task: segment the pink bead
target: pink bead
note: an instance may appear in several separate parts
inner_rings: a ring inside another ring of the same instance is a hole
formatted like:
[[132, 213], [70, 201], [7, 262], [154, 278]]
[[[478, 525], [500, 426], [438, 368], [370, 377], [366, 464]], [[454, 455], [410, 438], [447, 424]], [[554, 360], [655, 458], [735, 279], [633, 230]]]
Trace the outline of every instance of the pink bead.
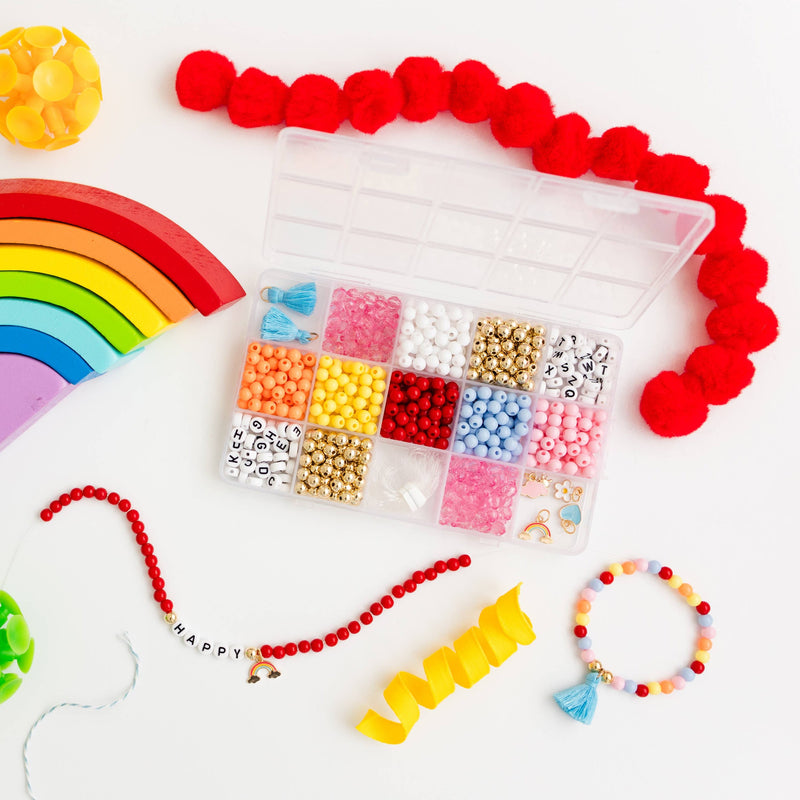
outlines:
[[586, 600], [591, 603], [596, 599], [597, 595], [596, 591], [586, 586], [580, 593], [581, 598]]
[[570, 443], [576, 441], [577, 437], [577, 432], [573, 429], [567, 429], [562, 432], [562, 437], [563, 441]]
[[558, 471], [562, 470], [563, 466], [563, 462], [557, 458], [553, 458], [548, 464], [549, 468], [554, 471]]
[[562, 423], [562, 416], [556, 413], [552, 413], [548, 416], [547, 421], [550, 426], [560, 427]]
[[547, 424], [548, 418], [547, 414], [543, 411], [537, 411], [534, 415], [534, 424], [538, 426], [544, 426]]
[[562, 470], [563, 473], [569, 475], [573, 475], [577, 474], [578, 470], [577, 465], [573, 462], [568, 462], [563, 465]]
[[581, 411], [583, 417], [590, 421], [594, 419], [595, 415], [595, 410], [591, 408], [586, 408]]
[[574, 458], [578, 456], [581, 452], [581, 446], [576, 442], [572, 442], [567, 447], [567, 452], [570, 457]]
[[537, 464], [534, 454], [529, 452], [526, 459], [526, 466], [534, 468], [538, 465]]
[[593, 428], [589, 434], [592, 440], [601, 441], [604, 435], [603, 430], [597, 427]]
[[594, 454], [598, 453], [601, 449], [601, 444], [597, 441], [590, 441], [586, 446], [586, 448], [589, 452]]
[[580, 656], [582, 660], [586, 663], [590, 663], [596, 659], [594, 652], [590, 649], [580, 651]]
[[564, 404], [557, 401], [550, 404], [550, 409], [551, 413], [559, 415], [563, 414], [564, 410]]
[[606, 421], [607, 417], [607, 412], [602, 409], [595, 409], [594, 414], [594, 420], [599, 423]]
[[582, 452], [574, 459], [578, 467], [582, 469], [588, 467], [592, 462], [591, 456], [588, 453]]
[[589, 479], [594, 478], [596, 474], [596, 470], [594, 466], [590, 465], [583, 468], [580, 473], [582, 477], [589, 478]]
[[582, 447], [587, 444], [589, 440], [589, 436], [584, 432], [579, 432], [576, 436], [576, 442]]
[[548, 402], [543, 398], [538, 398], [536, 405], [536, 412], [547, 412], [549, 408]]
[[569, 403], [564, 405], [564, 413], [567, 415], [576, 417], [580, 414], [580, 410], [577, 404], [573, 403]]
[[679, 675], [671, 677], [671, 681], [675, 690], [681, 690], [685, 688], [686, 684], [685, 679]]
[[561, 458], [567, 454], [567, 446], [561, 441], [557, 441], [552, 451], [554, 456], [558, 458]]
[[612, 679], [610, 684], [615, 690], [620, 690], [624, 689], [625, 683], [625, 679], [619, 676], [615, 675]]
[[704, 627], [700, 629], [700, 635], [705, 638], [712, 639], [716, 636], [716, 632], [714, 627]]
[[576, 428], [577, 424], [577, 417], [568, 415], [563, 417], [562, 422], [562, 426], [566, 429], [572, 428]]
[[545, 464], [549, 462], [551, 458], [550, 453], [546, 450], [539, 450], [536, 454], [536, 459], [539, 464]]
[[592, 422], [584, 416], [578, 420], [577, 425], [578, 429], [582, 431], [589, 431], [592, 427]]
[[539, 442], [544, 436], [544, 432], [539, 428], [534, 428], [531, 434], [531, 438], [532, 442]]
[[546, 436], [555, 440], [558, 439], [561, 432], [560, 428], [553, 425], [549, 425], [545, 430], [545, 434]]
[[642, 558], [638, 558], [634, 561], [637, 571], [642, 572], [647, 572], [648, 568], [648, 560]]
[[555, 445], [555, 441], [553, 438], [545, 436], [539, 443], [540, 448], [547, 451], [551, 451]]

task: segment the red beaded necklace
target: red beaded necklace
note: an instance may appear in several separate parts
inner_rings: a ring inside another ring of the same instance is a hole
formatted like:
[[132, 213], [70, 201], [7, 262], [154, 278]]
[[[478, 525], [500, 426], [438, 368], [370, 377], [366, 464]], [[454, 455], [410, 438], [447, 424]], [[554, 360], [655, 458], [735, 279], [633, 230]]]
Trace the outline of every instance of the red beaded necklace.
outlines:
[[471, 565], [471, 557], [466, 554], [437, 561], [431, 567], [413, 572], [409, 578], [395, 586], [355, 619], [320, 638], [304, 639], [277, 645], [265, 644], [258, 647], [239, 648], [234, 646], [215, 644], [203, 639], [180, 622], [174, 610], [174, 603], [168, 596], [156, 555], [138, 511], [132, 505], [130, 501], [116, 492], [108, 492], [105, 488], [88, 485], [82, 489], [77, 487], [61, 495], [40, 512], [40, 518], [47, 523], [66, 506], [86, 498], [107, 502], [124, 513], [142, 553], [154, 591], [153, 596], [175, 634], [184, 640], [187, 645], [198, 648], [203, 653], [213, 653], [219, 657], [225, 655], [237, 661], [243, 657], [255, 663], [250, 672], [250, 682], [257, 682], [256, 669], [261, 666], [269, 668], [269, 677], [277, 677], [280, 673], [264, 659], [280, 659], [310, 652], [319, 653], [326, 647], [331, 648], [359, 632], [405, 595], [414, 593], [419, 585], [435, 580], [439, 575]]

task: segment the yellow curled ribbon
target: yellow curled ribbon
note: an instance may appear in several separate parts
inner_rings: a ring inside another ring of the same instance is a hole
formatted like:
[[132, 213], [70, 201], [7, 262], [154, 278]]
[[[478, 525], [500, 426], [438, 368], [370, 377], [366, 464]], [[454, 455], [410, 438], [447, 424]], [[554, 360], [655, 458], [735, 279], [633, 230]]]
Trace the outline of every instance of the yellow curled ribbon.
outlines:
[[419, 705], [432, 709], [455, 690], [455, 683], [468, 689], [490, 672], [489, 666], [501, 666], [517, 649], [518, 644], [528, 645], [536, 639], [529, 617], [519, 607], [520, 584], [498, 598], [496, 603], [483, 609], [479, 616], [478, 626], [470, 628], [454, 642], [453, 650], [445, 646], [423, 660], [426, 681], [408, 672], [399, 672], [391, 681], [384, 692], [384, 698], [400, 722], [389, 721], [370, 708], [356, 729], [368, 737], [387, 744], [401, 744], [420, 717]]

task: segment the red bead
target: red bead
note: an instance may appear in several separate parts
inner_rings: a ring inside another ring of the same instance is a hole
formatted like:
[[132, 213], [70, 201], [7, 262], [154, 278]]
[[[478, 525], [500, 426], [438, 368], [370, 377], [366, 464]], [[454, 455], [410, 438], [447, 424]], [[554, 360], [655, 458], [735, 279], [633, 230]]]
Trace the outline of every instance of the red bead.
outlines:
[[131, 507], [131, 501], [125, 499], [120, 500], [118, 506], [121, 512], [127, 512]]
[[412, 593], [416, 591], [417, 585], [413, 579], [408, 579], [404, 582], [403, 587], [406, 593]]
[[[144, 543], [140, 548], [143, 555], [147, 557], [153, 555], [154, 549], [152, 545], [148, 543]], [[146, 534], [141, 534], [144, 535]]]
[[106, 499], [108, 495], [108, 493], [106, 489], [102, 487], [95, 488], [94, 496], [97, 500], [102, 501]]
[[285, 652], [287, 656], [293, 656], [297, 654], [298, 650], [298, 645], [292, 642], [290, 642], [285, 645]]
[[110, 504], [115, 505], [119, 503], [121, 498], [119, 494], [115, 492], [108, 493], [107, 499]]
[[150, 568], [151, 568], [157, 565], [158, 561], [157, 557], [154, 555], [150, 555], [145, 558], [145, 565]]
[[429, 440], [427, 436], [423, 432], [419, 431], [413, 438], [413, 442], [418, 445], [427, 446]]
[[408, 438], [412, 438], [417, 435], [419, 430], [417, 424], [411, 420], [405, 427], [405, 431]]
[[437, 560], [433, 566], [437, 573], [441, 574], [447, 571], [447, 563], [442, 560]]
[[432, 404], [429, 397], [426, 395], [420, 398], [418, 402], [418, 406], [422, 412], [426, 412], [431, 409]]
[[419, 376], [416, 382], [416, 386], [418, 387], [421, 392], [426, 392], [430, 387], [430, 379], [424, 376]]
[[436, 449], [445, 450], [448, 448], [448, 440], [445, 438], [437, 438], [434, 443], [434, 446]]
[[424, 571], [424, 573], [426, 580], [431, 581], [435, 580], [438, 576], [437, 572], [434, 568], [430, 567]]
[[136, 509], [132, 509], [126, 514], [126, 518], [131, 522], [136, 522], [139, 518], [139, 513]]
[[400, 411], [395, 417], [395, 421], [397, 425], [404, 428], [409, 423], [410, 419], [405, 411]]
[[439, 436], [445, 440], [450, 438], [452, 431], [450, 427], [446, 425], [440, 425], [439, 430]]
[[673, 570], [667, 566], [661, 568], [658, 574], [661, 579], [665, 580], [669, 580], [673, 575]]
[[339, 640], [335, 633], [330, 633], [325, 636], [324, 642], [325, 641], [326, 646], [333, 647], [338, 644]]
[[458, 570], [460, 566], [458, 559], [454, 558], [449, 558], [446, 563], [448, 569], [452, 571]]
[[711, 607], [709, 603], [705, 601], [703, 601], [696, 606], [696, 610], [699, 615], [706, 615], [710, 613]]
[[406, 392], [406, 395], [410, 400], [415, 401], [419, 399], [421, 395], [421, 391], [419, 387], [414, 385], [409, 387]]
[[383, 613], [384, 607], [380, 602], [376, 602], [370, 605], [370, 611], [373, 616], [378, 616]]
[[90, 485], [86, 485], [83, 489], [83, 493], [84, 497], [91, 498], [95, 496], [95, 490], [94, 486]]
[[165, 582], [162, 578], [158, 577], [152, 580], [153, 588], [157, 590], [165, 588]]
[[396, 403], [388, 402], [386, 408], [386, 414], [390, 417], [395, 417], [399, 411], [399, 407]]
[[467, 554], [463, 554], [459, 556], [458, 560], [461, 567], [467, 567], [471, 565], [471, 557]]
[[458, 385], [453, 382], [449, 382], [446, 387], [445, 394], [446, 397], [449, 401], [453, 402], [457, 400], [459, 396], [459, 392]]
[[49, 508], [52, 513], [59, 513], [62, 509], [62, 505], [59, 501], [55, 500], [49, 504]]
[[427, 412], [427, 416], [434, 422], [437, 422], [441, 420], [442, 413], [441, 409], [437, 407], [433, 407]]
[[396, 388], [392, 388], [389, 392], [388, 397], [389, 401], [395, 404], [399, 404], [403, 403], [405, 398], [403, 393], [400, 389]]
[[600, 581], [606, 585], [610, 585], [614, 580], [613, 574], [607, 571], [603, 571], [599, 576]]
[[431, 401], [434, 406], [440, 408], [445, 405], [446, 401], [444, 394], [437, 393], [432, 396]]
[[163, 612], [166, 613], [172, 613], [174, 606], [172, 600], [166, 599], [160, 603], [160, 605]]
[[429, 417], [426, 416], [418, 417], [417, 424], [420, 430], [425, 431], [430, 427], [432, 423]]
[[588, 631], [586, 627], [582, 625], [576, 625], [573, 630], [573, 632], [576, 638], [583, 638], [587, 636]]
[[434, 440], [440, 438], [440, 430], [438, 425], [434, 424], [428, 429], [427, 433], [428, 437]]
[[404, 429], [399, 426], [392, 434], [392, 439], [399, 441], [407, 441], [407, 435]]
[[398, 584], [392, 588], [391, 592], [394, 597], [399, 599], [403, 597], [405, 593], [404, 587]]
[[300, 653], [308, 653], [311, 649], [311, 643], [307, 640], [301, 640], [298, 644], [298, 649]]
[[649, 690], [647, 686], [643, 684], [638, 684], [634, 694], [642, 698], [649, 696]]
[[322, 639], [316, 638], [311, 641], [311, 650], [314, 652], [320, 652], [323, 648], [323, 643]]
[[83, 491], [79, 488], [76, 487], [71, 490], [70, 495], [71, 499], [75, 501], [80, 501], [83, 497]]
[[704, 672], [706, 666], [702, 662], [695, 660], [690, 665], [691, 670], [696, 674], [700, 674]]
[[285, 647], [278, 645], [273, 648], [272, 653], [272, 657], [276, 659], [282, 659], [286, 654]]
[[385, 609], [391, 608], [394, 604], [394, 600], [391, 595], [384, 595], [380, 601], [381, 606]]
[[382, 426], [382, 433], [385, 435], [390, 434], [394, 431], [396, 427], [396, 422], [392, 419], [387, 417], [383, 419]]
[[440, 393], [444, 390], [445, 386], [445, 381], [440, 377], [435, 377], [430, 380], [430, 387], [435, 393]]
[[40, 515], [41, 519], [46, 522], [52, 520], [53, 516], [53, 511], [49, 508], [41, 510]]
[[155, 566], [156, 567], [152, 567], [148, 570], [148, 574], [151, 579], [157, 578], [161, 575], [161, 571], [159, 567]]
[[417, 377], [414, 373], [409, 373], [404, 374], [403, 382], [407, 387], [411, 387], [416, 383]]
[[160, 590], [155, 591], [153, 596], [156, 601], [160, 603], [167, 599], [166, 592], [162, 589], [158, 589]]
[[392, 372], [390, 383], [392, 384], [396, 384], [403, 380], [403, 374], [400, 370], [396, 370]]
[[140, 546], [147, 544], [148, 540], [148, 535], [143, 532], [136, 535], [136, 541]]
[[62, 493], [59, 497], [59, 501], [63, 507], [68, 506], [72, 501], [71, 496], [66, 493]]
[[426, 578], [424, 571], [417, 570], [412, 575], [412, 579], [414, 583], [418, 585], [424, 582]]
[[351, 634], [355, 634], [359, 633], [361, 629], [361, 624], [357, 621], [354, 620], [347, 624], [349, 625], [347, 627]]
[[419, 405], [415, 402], [410, 402], [405, 405], [405, 411], [410, 417], [415, 418], [420, 414], [420, 410]]
[[273, 653], [273, 648], [269, 645], [262, 645], [259, 649], [262, 659], [267, 659], [271, 657]]
[[137, 534], [143, 533], [145, 529], [144, 523], [140, 521], [135, 521], [131, 526], [132, 531]]
[[350, 633], [346, 627], [341, 627], [336, 631], [336, 635], [339, 640], [343, 641], [349, 638]]
[[363, 612], [360, 616], [360, 620], [363, 625], [370, 625], [373, 621], [373, 615], [369, 612]]

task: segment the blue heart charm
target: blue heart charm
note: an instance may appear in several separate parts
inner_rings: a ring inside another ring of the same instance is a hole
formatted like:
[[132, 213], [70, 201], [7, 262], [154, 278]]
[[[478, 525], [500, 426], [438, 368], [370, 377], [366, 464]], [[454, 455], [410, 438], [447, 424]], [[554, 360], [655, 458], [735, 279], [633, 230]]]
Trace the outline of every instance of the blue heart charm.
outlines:
[[582, 514], [579, 505], [575, 504], [569, 504], [560, 509], [559, 514], [560, 518], [577, 526], [582, 521]]

